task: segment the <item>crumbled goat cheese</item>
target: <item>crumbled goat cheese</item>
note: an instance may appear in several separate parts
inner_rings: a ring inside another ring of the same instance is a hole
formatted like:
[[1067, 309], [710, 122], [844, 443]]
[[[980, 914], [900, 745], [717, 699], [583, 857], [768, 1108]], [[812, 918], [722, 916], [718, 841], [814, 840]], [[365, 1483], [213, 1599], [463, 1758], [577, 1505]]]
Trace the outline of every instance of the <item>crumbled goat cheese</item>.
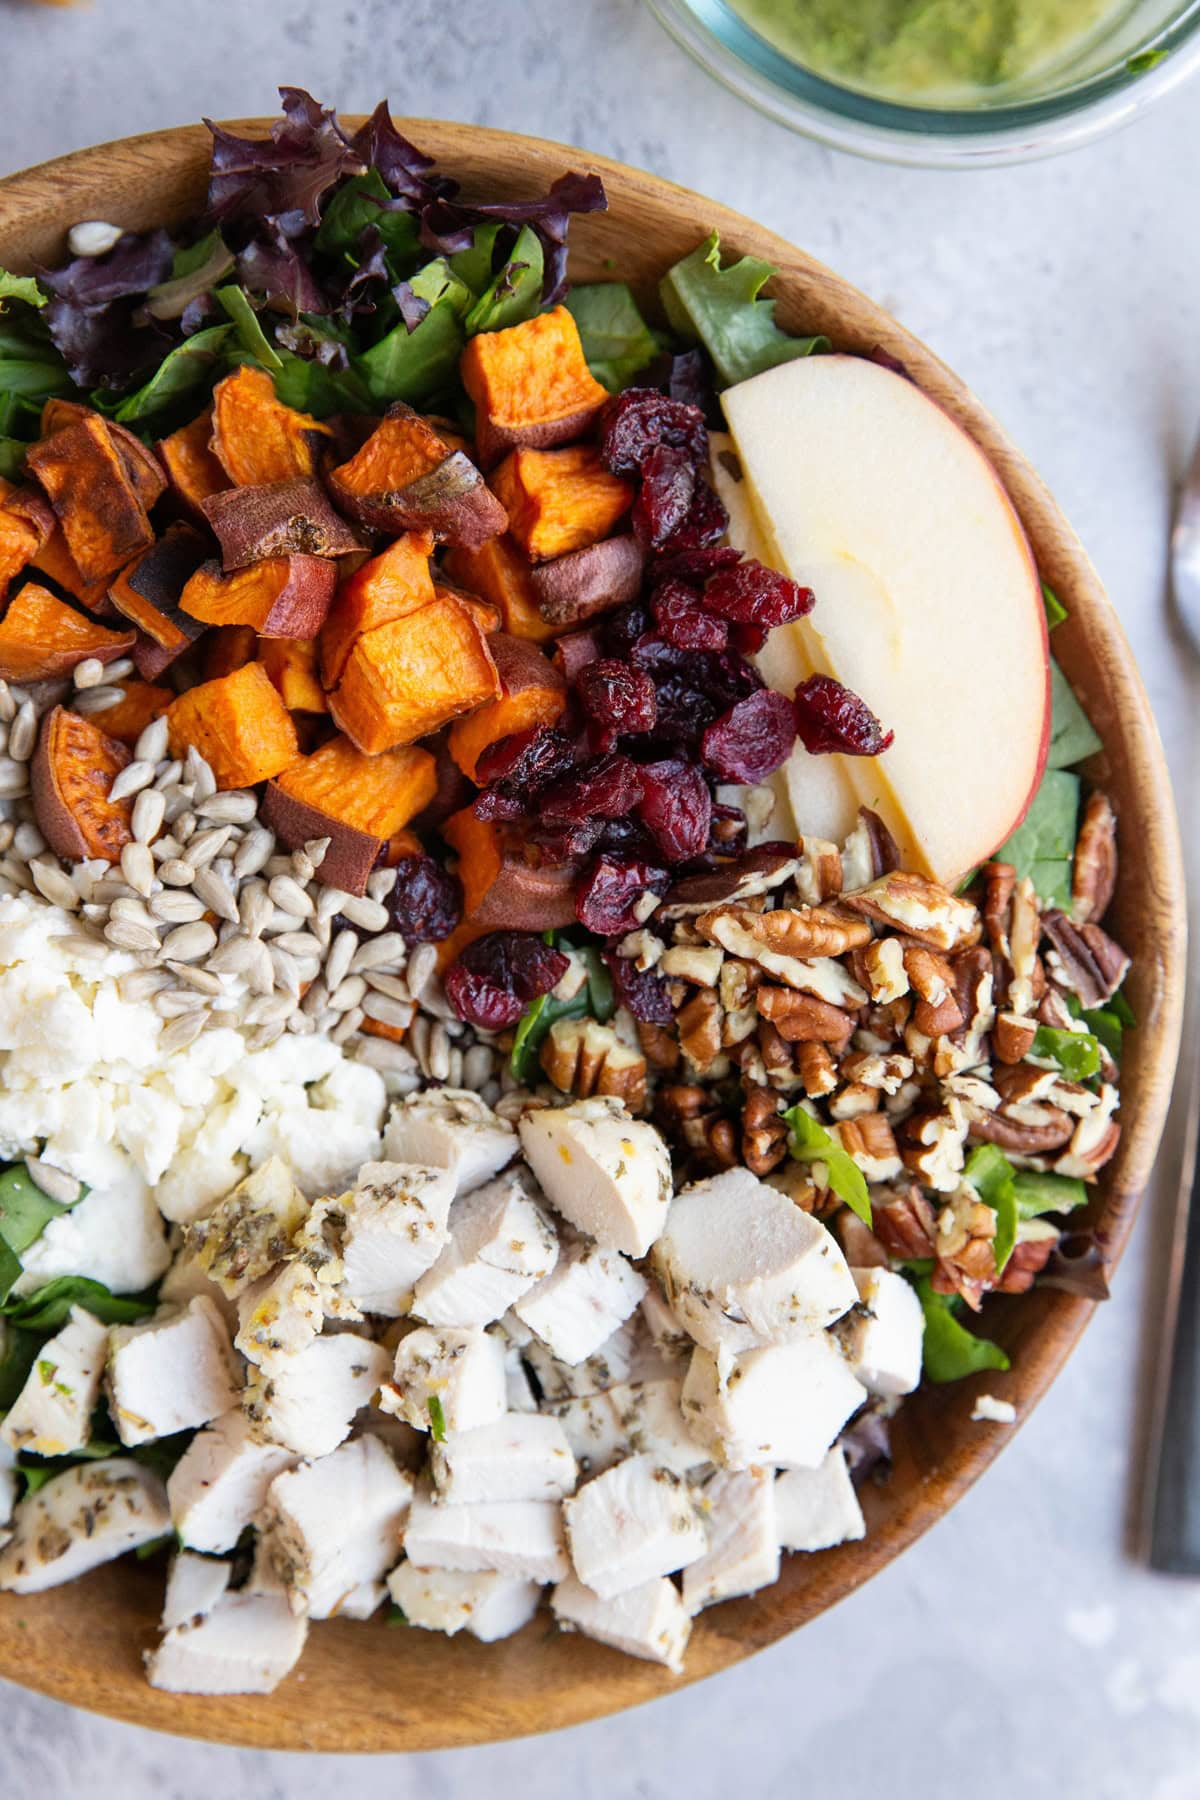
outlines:
[[146, 1656], [149, 1685], [168, 1692], [206, 1694], [270, 1694], [297, 1663], [304, 1647], [309, 1623], [305, 1617], [293, 1615], [284, 1597], [244, 1590], [224, 1594], [202, 1618], [169, 1627], [158, 1647]]
[[663, 1576], [605, 1600], [572, 1575], [555, 1587], [551, 1596], [552, 1609], [560, 1624], [628, 1655], [664, 1665], [675, 1673], [680, 1673], [692, 1623], [674, 1584]]
[[412, 1626], [453, 1636], [462, 1629], [483, 1642], [495, 1642], [520, 1630], [536, 1613], [540, 1600], [541, 1586], [525, 1577], [489, 1571], [472, 1572], [422, 1568], [406, 1559], [389, 1576], [387, 1585], [390, 1596]]
[[542, 1340], [555, 1358], [569, 1365], [582, 1362], [602, 1346], [623, 1322], [633, 1314], [647, 1290], [646, 1280], [620, 1253], [581, 1241], [565, 1245], [552, 1272], [516, 1303], [512, 1311]]
[[651, 1124], [633, 1119], [619, 1099], [596, 1097], [528, 1113], [520, 1120], [519, 1131], [524, 1154], [554, 1207], [568, 1222], [606, 1248], [637, 1258], [645, 1255], [662, 1231], [673, 1191], [670, 1156], [665, 1141]]
[[463, 1432], [498, 1421], [505, 1414], [507, 1385], [504, 1346], [499, 1337], [476, 1328], [419, 1327], [404, 1336], [397, 1347], [391, 1381], [382, 1388], [380, 1406], [424, 1432], [432, 1429], [431, 1400], [440, 1408], [439, 1428], [449, 1432]]
[[98, 1401], [108, 1348], [108, 1328], [79, 1306], [72, 1307], [68, 1324], [41, 1348], [23, 1388], [0, 1425], [0, 1436], [14, 1449], [49, 1458], [80, 1450], [88, 1440], [91, 1416]]
[[415, 1282], [437, 1259], [448, 1239], [447, 1222], [454, 1193], [453, 1176], [444, 1168], [407, 1162], [369, 1162], [361, 1171], [353, 1191], [339, 1200], [345, 1219], [341, 1248], [343, 1290], [354, 1306], [366, 1312], [397, 1316], [407, 1311]]
[[679, 1477], [657, 1465], [651, 1455], [632, 1456], [591, 1480], [562, 1505], [572, 1562], [579, 1579], [605, 1599], [652, 1579], [682, 1569], [705, 1554], [708, 1540], [689, 1489]]
[[773, 1470], [754, 1468], [743, 1472], [715, 1474], [696, 1495], [696, 1503], [707, 1525], [708, 1547], [704, 1556], [684, 1570], [683, 1601], [690, 1614], [727, 1599], [753, 1593], [779, 1579], [780, 1562], [775, 1500], [775, 1478]]
[[282, 1362], [275, 1372], [252, 1369], [241, 1403], [260, 1441], [282, 1445], [302, 1456], [316, 1458], [330, 1454], [349, 1434], [356, 1412], [369, 1403], [387, 1374], [388, 1355], [381, 1345], [348, 1331], [316, 1339], [308, 1348]]
[[464, 1090], [444, 1088], [406, 1097], [392, 1109], [384, 1135], [384, 1154], [389, 1160], [433, 1165], [448, 1170], [453, 1179], [456, 1193], [463, 1194], [495, 1177], [516, 1156], [519, 1146], [513, 1126], [497, 1116], [476, 1094]]
[[288, 1590], [292, 1609], [318, 1620], [336, 1615], [358, 1589], [380, 1582], [399, 1558], [402, 1523], [413, 1497], [413, 1480], [396, 1466], [382, 1442], [368, 1434], [345, 1443], [328, 1456], [283, 1473], [271, 1483], [261, 1521], [269, 1556]]
[[562, 1579], [570, 1569], [563, 1534], [562, 1506], [555, 1501], [533, 1500], [490, 1502], [461, 1505], [435, 1501], [429, 1488], [418, 1485], [404, 1531], [404, 1547], [407, 1557], [420, 1568], [438, 1568], [473, 1572], [490, 1570], [546, 1583]]
[[632, 1454], [651, 1454], [656, 1464], [682, 1476], [712, 1460], [709, 1448], [692, 1434], [681, 1410], [682, 1381], [672, 1377], [642, 1382], [618, 1384], [602, 1392], [549, 1403], [549, 1409], [560, 1422], [579, 1465], [589, 1474], [601, 1473], [619, 1459]]
[[776, 1521], [781, 1548], [790, 1551], [817, 1551], [865, 1536], [865, 1525], [842, 1447], [834, 1446], [817, 1468], [785, 1470], [776, 1477], [775, 1490]]
[[67, 1582], [110, 1560], [162, 1537], [171, 1527], [163, 1483], [154, 1474], [129, 1458], [114, 1457], [78, 1464], [61, 1472], [19, 1503], [15, 1511], [13, 1537], [0, 1553], [0, 1589], [27, 1594]]
[[1011, 1403], [988, 1394], [981, 1394], [976, 1397], [971, 1415], [972, 1420], [976, 1422], [991, 1422], [999, 1424], [1014, 1424], [1017, 1417], [1016, 1407]]
[[427, 1323], [483, 1326], [500, 1319], [507, 1310], [555, 1267], [559, 1252], [558, 1237], [548, 1218], [530, 1195], [524, 1177], [513, 1170], [456, 1200], [449, 1214], [449, 1241], [434, 1264], [416, 1281], [413, 1314]]
[[574, 1490], [577, 1474], [575, 1459], [560, 1421], [552, 1417], [511, 1413], [498, 1421], [463, 1432], [451, 1432], [432, 1445], [431, 1470], [440, 1497], [454, 1503], [515, 1500], [560, 1499]]
[[168, 1478], [167, 1489], [172, 1524], [182, 1544], [200, 1552], [233, 1550], [243, 1530], [257, 1517], [271, 1482], [279, 1473], [295, 1465], [297, 1455], [284, 1447], [256, 1440], [251, 1421], [240, 1408], [233, 1409], [196, 1434]]
[[238, 1368], [226, 1328], [214, 1304], [203, 1297], [192, 1300], [182, 1311], [170, 1307], [145, 1324], [116, 1326], [111, 1329], [106, 1383], [114, 1423], [122, 1443], [130, 1446], [209, 1422], [236, 1404], [238, 1395]]
[[868, 1397], [831, 1337], [824, 1333], [792, 1342], [744, 1352], [723, 1369], [714, 1353], [697, 1346], [683, 1384], [682, 1407], [693, 1432], [711, 1448], [714, 1460], [735, 1471], [758, 1465], [817, 1467], [844, 1424]]

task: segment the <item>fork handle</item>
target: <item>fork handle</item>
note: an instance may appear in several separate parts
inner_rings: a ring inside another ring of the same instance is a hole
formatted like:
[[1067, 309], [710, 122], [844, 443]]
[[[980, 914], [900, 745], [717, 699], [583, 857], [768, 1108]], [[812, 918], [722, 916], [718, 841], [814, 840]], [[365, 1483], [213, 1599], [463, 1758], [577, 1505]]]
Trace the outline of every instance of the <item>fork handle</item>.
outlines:
[[1182, 1269], [1179, 1282], [1169, 1381], [1163, 1410], [1149, 1548], [1150, 1566], [1166, 1573], [1200, 1574], [1200, 1143], [1194, 1135], [1191, 1148], [1193, 1157]]

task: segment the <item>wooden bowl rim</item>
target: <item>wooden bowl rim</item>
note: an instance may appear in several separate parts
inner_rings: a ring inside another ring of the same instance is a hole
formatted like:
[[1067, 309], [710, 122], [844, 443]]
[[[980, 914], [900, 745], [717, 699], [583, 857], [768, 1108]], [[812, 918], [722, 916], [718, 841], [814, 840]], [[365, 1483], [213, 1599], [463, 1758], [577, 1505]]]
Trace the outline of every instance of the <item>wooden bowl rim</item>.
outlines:
[[[1155, 907], [1155, 959], [1140, 971], [1149, 1007], [1137, 1049], [1139, 1101], [1096, 1222], [1110, 1270], [1119, 1260], [1153, 1164], [1168, 1104], [1181, 1027], [1186, 935], [1183, 866], [1170, 784], [1154, 719], [1125, 638], [1094, 568], [1042, 482], [963, 382], [878, 304], [779, 236], [692, 191], [604, 156], [502, 130], [427, 119], [398, 119], [398, 127], [450, 168], [516, 157], [522, 188], [543, 172], [580, 164], [602, 175], [618, 212], [623, 202], [697, 222], [695, 236], [718, 229], [726, 251], [749, 252], [775, 264], [780, 317], [790, 325], [826, 306], [856, 325], [859, 349], [882, 344], [962, 424], [991, 459], [1024, 521], [1044, 576], [1071, 601], [1072, 622], [1060, 647], [1069, 672], [1086, 642], [1089, 656], [1105, 663], [1103, 698], [1138, 775], [1133, 791], [1143, 836], [1135, 883]], [[155, 1728], [232, 1744], [327, 1751], [397, 1751], [477, 1744], [581, 1722], [676, 1691], [681, 1680], [573, 1637], [543, 1643], [540, 1622], [498, 1647], [389, 1633], [390, 1677], [417, 1680], [416, 1664], [437, 1665], [436, 1692], [452, 1681], [457, 1710], [449, 1716], [428, 1699], [407, 1707], [405, 1686], [345, 1711], [339, 1692], [324, 1715], [312, 1707], [314, 1640], [322, 1641], [321, 1667], [343, 1660], [366, 1627], [327, 1623], [312, 1635], [302, 1670], [271, 1697], [202, 1698], [161, 1694], [143, 1685], [135, 1644], [145, 1642], [157, 1605], [112, 1565], [76, 1585], [31, 1598], [54, 1611], [55, 1596], [86, 1596], [86, 1604], [61, 1599], [54, 1629], [41, 1629], [42, 1613], [19, 1617], [27, 1602], [0, 1595], [0, 1676], [91, 1710]], [[1011, 1431], [980, 1430], [910, 1488], [864, 1541], [805, 1560], [820, 1571], [811, 1582], [787, 1584], [713, 1610], [698, 1620], [684, 1681], [699, 1680], [781, 1638], [859, 1586], [928, 1529], [970, 1486], [1011, 1438]], [[13, 234], [58, 232], [88, 212], [123, 167], [143, 169], [176, 192], [198, 177], [210, 140], [204, 126], [192, 125], [101, 144], [0, 179], [0, 264]], [[1095, 1308], [1085, 1299], [1043, 1291], [1024, 1302], [1034, 1319], [1012, 1374], [1022, 1422], [1062, 1366]], [[227, 129], [263, 135], [271, 119], [227, 120]], [[550, 1654], [562, 1676], [557, 1687], [543, 1679]], [[18, 253], [8, 267], [29, 267], [31, 259]]]

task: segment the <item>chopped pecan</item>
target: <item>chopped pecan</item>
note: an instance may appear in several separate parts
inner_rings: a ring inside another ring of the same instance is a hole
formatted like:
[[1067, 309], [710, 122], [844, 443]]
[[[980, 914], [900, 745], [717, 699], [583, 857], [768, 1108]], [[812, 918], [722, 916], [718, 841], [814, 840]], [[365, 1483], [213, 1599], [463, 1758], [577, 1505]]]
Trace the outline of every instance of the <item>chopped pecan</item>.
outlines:
[[1014, 1119], [1001, 1110], [973, 1116], [968, 1129], [973, 1140], [993, 1143], [1004, 1151], [1027, 1156], [1042, 1156], [1061, 1148], [1069, 1142], [1074, 1133], [1074, 1123], [1067, 1114], [1054, 1107], [1030, 1105], [1022, 1108], [1023, 1118]]
[[992, 1034], [992, 1040], [995, 1056], [1003, 1063], [1013, 1065], [1020, 1063], [1032, 1048], [1038, 1025], [1036, 1018], [1024, 1016], [1008, 1011], [1001, 1011], [997, 1015]]
[[779, 1166], [788, 1154], [788, 1128], [780, 1113], [778, 1095], [763, 1087], [755, 1086], [748, 1091], [742, 1117], [742, 1159], [753, 1174], [763, 1176]]
[[1058, 1230], [1044, 1221], [1036, 1220], [1021, 1228], [1027, 1231], [1032, 1227], [1039, 1228], [1029, 1236], [1020, 1236], [996, 1285], [996, 1291], [1008, 1294], [1017, 1294], [1029, 1291], [1033, 1287], [1035, 1276], [1041, 1272], [1057, 1245], [1060, 1235]]
[[978, 941], [981, 929], [978, 911], [974, 905], [916, 872], [897, 870], [883, 876], [859, 892], [843, 897], [843, 904], [852, 910], [897, 929], [913, 940], [936, 950], [949, 951], [968, 947]]
[[1062, 991], [1048, 986], [1040, 998], [1032, 1021], [1035, 1025], [1040, 1023], [1061, 1030], [1071, 1030], [1074, 1019]]
[[965, 1022], [956, 1035], [958, 1042], [969, 1043], [972, 1050], [981, 1048], [983, 1036], [992, 1029], [996, 1017], [993, 1003], [994, 983], [994, 966], [992, 952], [981, 945], [959, 954], [952, 963], [956, 999]]
[[1032, 1064], [998, 1066], [992, 1073], [992, 1082], [1006, 1107], [1019, 1107], [1040, 1102], [1047, 1099], [1060, 1077], [1056, 1068], [1045, 1069]]
[[847, 1012], [812, 995], [787, 988], [763, 986], [756, 991], [756, 1003], [760, 1015], [772, 1023], [783, 1038], [790, 1042], [819, 1042], [829, 1044], [839, 1051], [847, 1045], [854, 1029], [854, 1018]]
[[912, 987], [919, 997], [913, 1013], [913, 1021], [918, 1031], [931, 1038], [958, 1031], [966, 1021], [957, 999], [953, 969], [947, 961], [924, 945], [916, 944], [904, 950], [904, 965]]
[[791, 1086], [796, 1078], [792, 1046], [786, 1041], [769, 1019], [763, 1017], [758, 1020], [755, 1033], [758, 1051], [770, 1086], [777, 1088]]
[[1001, 862], [990, 862], [983, 865], [980, 873], [983, 883], [983, 918], [985, 931], [994, 955], [1006, 961], [1010, 955], [1011, 906], [1016, 882], [1016, 874], [1014, 866]]
[[694, 1084], [664, 1084], [657, 1089], [654, 1106], [654, 1117], [669, 1138], [683, 1137], [687, 1123], [703, 1116], [710, 1104], [710, 1097], [703, 1088]]
[[1050, 955], [1056, 958], [1064, 985], [1075, 994], [1085, 1008], [1100, 1007], [1121, 986], [1130, 965], [1130, 958], [1116, 942], [1093, 922], [1075, 926], [1060, 910], [1052, 909], [1042, 918], [1042, 928], [1054, 948]]
[[668, 892], [658, 914], [659, 919], [670, 921], [705, 912], [725, 903], [740, 903], [773, 890], [799, 874], [800, 864], [792, 848], [769, 844], [747, 851], [734, 862], [681, 879]]
[[727, 1012], [741, 1010], [750, 1004], [755, 990], [763, 978], [762, 971], [753, 963], [735, 957], [726, 957], [721, 966], [718, 987], [720, 1002]]
[[725, 954], [720, 948], [706, 945], [682, 945], [676, 944], [664, 952], [658, 964], [660, 974], [665, 977], [682, 979], [690, 984], [705, 987], [716, 986]]
[[842, 887], [842, 861], [840, 851], [834, 843], [815, 837], [801, 837], [796, 844], [800, 867], [796, 877], [796, 887], [800, 898], [807, 906], [818, 906], [823, 902], [839, 895]]
[[818, 1098], [833, 1092], [838, 1080], [836, 1066], [829, 1050], [824, 1044], [817, 1042], [802, 1042], [797, 1045], [794, 1054], [796, 1068], [807, 1097]]
[[856, 1119], [879, 1110], [881, 1095], [879, 1089], [861, 1082], [845, 1084], [828, 1102], [828, 1108], [831, 1118], [840, 1121]]
[[1101, 921], [1113, 897], [1118, 869], [1115, 812], [1106, 794], [1096, 789], [1089, 795], [1085, 803], [1076, 843], [1072, 879], [1072, 914], [1076, 924]]
[[802, 1211], [818, 1215], [835, 1210], [841, 1204], [829, 1189], [820, 1189], [812, 1179], [808, 1165], [792, 1160], [784, 1160], [767, 1179], [769, 1185], [785, 1195]]
[[746, 907], [730, 906], [700, 914], [695, 923], [703, 937], [728, 949], [732, 947], [726, 940], [731, 933], [748, 936], [756, 946], [778, 955], [802, 961], [840, 956], [870, 940], [871, 930], [863, 919], [849, 917], [826, 906], [807, 906], [799, 908], [778, 908], [762, 913], [753, 913]]
[[636, 1026], [639, 1044], [649, 1066], [663, 1073], [673, 1072], [678, 1066], [680, 1055], [679, 1043], [675, 1034], [671, 1028], [638, 1020]]
[[936, 1221], [932, 1206], [915, 1184], [885, 1202], [880, 1196], [873, 1196], [872, 1205], [873, 1231], [892, 1261], [909, 1261], [933, 1258]]
[[882, 1112], [873, 1112], [837, 1124], [834, 1129], [842, 1147], [853, 1159], [870, 1182], [889, 1181], [901, 1172], [902, 1164], [890, 1122]]
[[722, 1169], [736, 1166], [739, 1161], [738, 1133], [733, 1122], [724, 1116], [711, 1119], [706, 1129], [706, 1137], [710, 1155]]
[[849, 1082], [865, 1084], [893, 1096], [913, 1073], [912, 1059], [900, 1053], [856, 1050], [842, 1058], [839, 1068], [840, 1077]]
[[881, 937], [853, 952], [850, 958], [856, 977], [867, 990], [873, 1002], [883, 1005], [898, 1000], [908, 993], [910, 984], [904, 963], [904, 948], [897, 937]]
[[916, 1111], [906, 1119], [901, 1127], [901, 1155], [904, 1165], [926, 1185], [940, 1192], [952, 1192], [958, 1185], [964, 1163], [964, 1143], [966, 1135], [966, 1122], [959, 1102], [950, 1098], [944, 1111]]
[[1036, 896], [1031, 879], [1023, 878], [1014, 884], [1010, 910], [1008, 963], [1010, 979], [1003, 989], [1003, 996], [1010, 1010], [1023, 1014], [1031, 1011], [1037, 997], [1035, 982], [1038, 963], [1037, 950], [1041, 929]]
[[[888, 1253], [874, 1232], [847, 1207], [839, 1212], [833, 1225], [848, 1264], [854, 1269], [870, 1267], [888, 1267]], [[873, 1217], [876, 1210], [873, 1202]]]
[[632, 1113], [642, 1111], [646, 1097], [646, 1059], [642, 1053], [623, 1043], [611, 1027], [590, 1019], [559, 1019], [552, 1024], [541, 1048], [540, 1063], [551, 1083], [561, 1091], [583, 1097], [598, 1094], [621, 1098]]
[[1090, 1181], [1117, 1151], [1122, 1129], [1113, 1117], [1119, 1103], [1119, 1096], [1115, 1087], [1107, 1084], [1101, 1090], [1098, 1103], [1074, 1128], [1066, 1153], [1058, 1158], [1053, 1165], [1055, 1172]]
[[700, 989], [677, 1013], [676, 1022], [680, 1046], [685, 1055], [698, 1070], [705, 1070], [715, 1061], [721, 1050], [721, 1008], [716, 993], [711, 989]]

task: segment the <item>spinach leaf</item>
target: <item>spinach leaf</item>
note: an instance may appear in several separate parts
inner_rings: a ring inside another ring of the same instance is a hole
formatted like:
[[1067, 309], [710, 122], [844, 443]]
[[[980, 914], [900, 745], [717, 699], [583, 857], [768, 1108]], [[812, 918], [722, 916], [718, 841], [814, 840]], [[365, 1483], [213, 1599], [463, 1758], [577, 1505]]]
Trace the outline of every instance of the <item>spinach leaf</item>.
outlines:
[[[1106, 1009], [1115, 1015], [1120, 1023], [1127, 1029], [1135, 1028], [1137, 1024], [1136, 1016], [1128, 1000], [1122, 991], [1118, 990], [1109, 999], [1106, 1004]], [[1087, 1019], [1089, 1015], [1085, 1012], [1083, 1016]]]
[[928, 1277], [921, 1277], [913, 1282], [924, 1313], [923, 1373], [931, 1381], [938, 1384], [952, 1382], [985, 1369], [1006, 1370], [1011, 1366], [1007, 1354], [992, 1341], [972, 1334], [955, 1315], [957, 1296], [941, 1296], [932, 1291]]
[[659, 286], [670, 325], [689, 342], [701, 341], [710, 354], [722, 386], [736, 384], [786, 361], [830, 348], [829, 341], [822, 336], [792, 337], [774, 323], [774, 301], [758, 298], [763, 285], [776, 272], [771, 264], [747, 255], [723, 270], [720, 259], [719, 234], [715, 234], [670, 269]]
[[119, 1442], [93, 1438], [79, 1450], [59, 1457], [44, 1458], [22, 1453], [18, 1459], [18, 1470], [24, 1479], [26, 1496], [37, 1492], [56, 1475], [83, 1462], [102, 1459], [125, 1454]]
[[1087, 1203], [1086, 1183], [1079, 1179], [1046, 1172], [1019, 1170], [1014, 1173], [1014, 1189], [1019, 1219], [1025, 1220], [1034, 1218], [1048, 1212], [1067, 1212]]
[[992, 1245], [996, 1276], [1002, 1273], [1010, 1257], [1016, 1241], [1018, 1214], [1014, 1185], [1015, 1169], [995, 1145], [982, 1145], [973, 1150], [965, 1165], [964, 1176], [979, 1195], [981, 1200], [996, 1213], [997, 1225]]
[[[321, 222], [314, 241], [316, 250], [332, 255], [343, 254], [353, 257], [357, 251], [363, 230], [372, 225], [378, 225], [384, 216], [382, 206], [374, 202], [385, 202], [391, 197], [379, 170], [372, 168], [366, 174], [352, 178], [341, 186], [325, 206]], [[415, 224], [410, 215], [405, 215], [413, 225], [415, 243]]]
[[539, 310], [543, 280], [544, 260], [542, 245], [536, 233], [526, 226], [520, 231], [507, 261], [467, 312], [463, 323], [467, 336], [506, 328], [529, 319]]
[[29, 446], [27, 442], [6, 436], [0, 436], [0, 477], [12, 481], [18, 481], [23, 474], [26, 456]]
[[231, 285], [216, 290], [215, 297], [234, 324], [238, 339], [248, 354], [269, 371], [276, 372], [283, 366], [281, 357], [264, 332], [257, 315], [241, 286]]
[[1065, 769], [1084, 760], [1102, 747], [1102, 740], [1096, 732], [1057, 662], [1051, 658], [1052, 724], [1047, 760], [1047, 769]]
[[1033, 1053], [1055, 1062], [1068, 1081], [1085, 1082], [1098, 1073], [1100, 1066], [1100, 1047], [1096, 1036], [1090, 1033], [1077, 1032], [1040, 1025], [1034, 1038]]
[[413, 294], [429, 303], [429, 310], [411, 332], [402, 321], [351, 364], [368, 390], [372, 404], [381, 407], [399, 399], [413, 403], [427, 398], [454, 378], [465, 337], [460, 316], [470, 302], [470, 292], [443, 259], [436, 259], [417, 272], [410, 283]]
[[1041, 589], [1046, 616], [1048, 630], [1052, 631], [1069, 616], [1067, 610], [1050, 587], [1042, 580]]
[[389, 1606], [385, 1621], [386, 1627], [390, 1629], [405, 1628], [409, 1627], [410, 1622], [400, 1606], [393, 1602]]
[[613, 393], [619, 391], [658, 354], [657, 342], [642, 317], [629, 287], [620, 281], [586, 285], [570, 289], [564, 303], [576, 321], [585, 358], [594, 377]]
[[234, 269], [236, 258], [224, 241], [219, 230], [214, 230], [191, 246], [175, 250], [171, 277], [150, 290], [146, 298], [146, 310], [153, 317], [161, 320], [181, 318], [190, 302], [211, 292], [217, 283]]
[[286, 352], [281, 354], [281, 364], [274, 376], [276, 396], [283, 404], [319, 419], [340, 411], [365, 412], [371, 410], [371, 400], [363, 383], [349, 370], [336, 370], [314, 360], [309, 360]]
[[12, 1289], [22, 1272], [22, 1265], [18, 1255], [4, 1239], [0, 1236], [0, 1303], [6, 1301]]
[[592, 1016], [603, 1024], [611, 1018], [615, 1010], [615, 997], [610, 975], [594, 946], [574, 947], [555, 932], [549, 931], [543, 935], [552, 946], [557, 943], [564, 949], [573, 948], [586, 964], [588, 971], [587, 981], [568, 1001], [557, 1000], [549, 993], [540, 996], [530, 1003], [517, 1026], [510, 1056], [510, 1067], [515, 1078], [524, 1085], [538, 1078], [540, 1046], [557, 1020]]
[[446, 1438], [446, 1427], [443, 1407], [439, 1395], [431, 1394], [428, 1401], [428, 1410], [431, 1434], [436, 1442], [444, 1442]]
[[478, 297], [487, 288], [493, 277], [496, 245], [499, 234], [506, 227], [499, 222], [485, 225], [475, 225], [472, 245], [468, 249], [452, 254], [449, 259], [450, 266], [455, 275]]
[[601, 1023], [609, 1022], [616, 1010], [616, 999], [611, 975], [594, 945], [586, 945], [576, 949], [588, 968], [588, 991], [590, 1012]]
[[824, 1163], [829, 1187], [870, 1227], [873, 1220], [866, 1179], [853, 1160], [801, 1103], [783, 1113], [789, 1128], [789, 1150], [794, 1159], [806, 1162]]
[[16, 299], [39, 310], [47, 304], [48, 296], [43, 294], [35, 278], [28, 276], [18, 276], [0, 268], [0, 312], [5, 311], [4, 302], [11, 299]]
[[1077, 829], [1080, 789], [1079, 777], [1064, 770], [1047, 769], [1022, 823], [995, 855], [995, 859], [1012, 864], [1019, 878], [1031, 878], [1039, 898], [1045, 903], [1070, 908], [1071, 876]]
[[[197, 403], [213, 384], [221, 369], [236, 331], [232, 324], [207, 328], [196, 333], [170, 352], [147, 382], [117, 404], [114, 415], [119, 423], [137, 423], [162, 413], [171, 407]], [[111, 395], [93, 394], [93, 401], [104, 410], [111, 410]]]
[[1088, 1010], [1080, 1014], [1095, 1039], [1118, 1065], [1122, 1056], [1124, 1031], [1121, 1020], [1114, 1011], [1106, 1008]]
[[117, 1297], [103, 1284], [84, 1276], [65, 1276], [54, 1279], [29, 1295], [7, 1301], [3, 1309], [13, 1325], [30, 1331], [46, 1333], [57, 1331], [67, 1321], [72, 1305], [81, 1305], [104, 1323], [132, 1322], [147, 1316], [155, 1310], [156, 1300], [151, 1292]]
[[6, 1412], [14, 1403], [25, 1384], [37, 1358], [43, 1339], [35, 1332], [23, 1330], [0, 1321], [0, 1413]]
[[73, 385], [65, 368], [42, 358], [26, 356], [0, 359], [0, 395], [13, 395], [39, 402], [51, 396], [70, 392]]
[[0, 1236], [18, 1256], [38, 1239], [49, 1222], [70, 1209], [69, 1205], [55, 1201], [41, 1191], [28, 1174], [23, 1163], [10, 1165], [0, 1176]]

